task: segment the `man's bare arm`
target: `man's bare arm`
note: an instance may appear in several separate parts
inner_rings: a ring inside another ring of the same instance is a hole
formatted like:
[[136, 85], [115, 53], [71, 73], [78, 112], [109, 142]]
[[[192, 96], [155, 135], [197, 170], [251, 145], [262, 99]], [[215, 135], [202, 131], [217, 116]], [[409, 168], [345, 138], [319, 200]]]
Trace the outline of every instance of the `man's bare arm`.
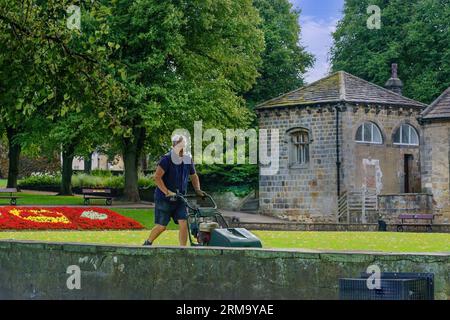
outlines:
[[200, 190], [200, 181], [198, 176], [195, 172], [195, 174], [191, 175], [190, 176], [191, 181], [195, 191]]
[[158, 165], [155, 172], [154, 177], [155, 182], [158, 188], [166, 195], [170, 194], [168, 189], [165, 185], [162, 179], [162, 177], [164, 174], [165, 173], [163, 169]]

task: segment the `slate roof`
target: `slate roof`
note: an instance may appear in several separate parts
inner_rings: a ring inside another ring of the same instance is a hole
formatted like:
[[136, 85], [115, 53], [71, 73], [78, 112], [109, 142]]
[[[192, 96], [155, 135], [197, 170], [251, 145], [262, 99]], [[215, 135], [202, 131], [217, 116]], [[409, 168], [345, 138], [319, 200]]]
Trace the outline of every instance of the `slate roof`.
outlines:
[[440, 96], [428, 107], [421, 113], [421, 118], [426, 120], [428, 119], [432, 120], [433, 119], [450, 119], [450, 87]]
[[257, 105], [257, 109], [266, 109], [276, 107], [293, 106], [342, 102], [383, 105], [392, 105], [422, 108], [427, 108], [425, 104], [408, 98], [343, 71], [339, 71], [308, 85]]

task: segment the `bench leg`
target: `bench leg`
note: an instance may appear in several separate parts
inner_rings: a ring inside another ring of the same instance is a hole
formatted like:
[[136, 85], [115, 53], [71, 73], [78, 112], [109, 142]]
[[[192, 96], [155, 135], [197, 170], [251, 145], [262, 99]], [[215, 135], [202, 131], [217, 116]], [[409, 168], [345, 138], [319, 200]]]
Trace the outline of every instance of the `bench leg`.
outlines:
[[10, 204], [14, 206], [17, 204], [17, 203], [16, 199], [10, 199]]
[[403, 232], [404, 230], [403, 226], [401, 225], [397, 225], [397, 232]]
[[428, 232], [432, 232], [432, 226], [431, 225], [427, 225], [426, 230]]
[[89, 205], [90, 203], [89, 199], [84, 199], [84, 205]]
[[112, 199], [107, 199], [106, 201], [106, 205], [110, 205], [108, 206], [112, 205]]

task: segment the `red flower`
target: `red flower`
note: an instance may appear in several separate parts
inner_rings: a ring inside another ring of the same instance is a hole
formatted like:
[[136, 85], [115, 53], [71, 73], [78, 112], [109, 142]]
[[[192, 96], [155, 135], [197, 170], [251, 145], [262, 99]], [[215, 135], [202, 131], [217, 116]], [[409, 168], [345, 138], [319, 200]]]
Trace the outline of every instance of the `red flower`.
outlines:
[[11, 229], [15, 230], [34, 229], [69, 229], [92, 230], [110, 230], [133, 229], [143, 229], [142, 225], [136, 221], [105, 208], [89, 207], [57, 207], [53, 208], [25, 207], [0, 207], [0, 229]]

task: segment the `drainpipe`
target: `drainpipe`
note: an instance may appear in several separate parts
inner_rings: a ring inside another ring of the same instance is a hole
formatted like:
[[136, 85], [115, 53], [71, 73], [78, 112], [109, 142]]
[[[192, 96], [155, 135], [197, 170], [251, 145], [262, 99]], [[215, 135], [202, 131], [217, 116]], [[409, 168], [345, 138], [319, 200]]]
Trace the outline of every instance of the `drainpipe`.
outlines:
[[336, 174], [337, 180], [336, 184], [337, 192], [337, 197], [339, 198], [341, 194], [340, 177], [340, 170], [341, 166], [340, 155], [339, 134], [339, 118], [340, 106], [336, 106], [335, 110], [336, 114], [336, 122], [335, 126], [336, 134]]

